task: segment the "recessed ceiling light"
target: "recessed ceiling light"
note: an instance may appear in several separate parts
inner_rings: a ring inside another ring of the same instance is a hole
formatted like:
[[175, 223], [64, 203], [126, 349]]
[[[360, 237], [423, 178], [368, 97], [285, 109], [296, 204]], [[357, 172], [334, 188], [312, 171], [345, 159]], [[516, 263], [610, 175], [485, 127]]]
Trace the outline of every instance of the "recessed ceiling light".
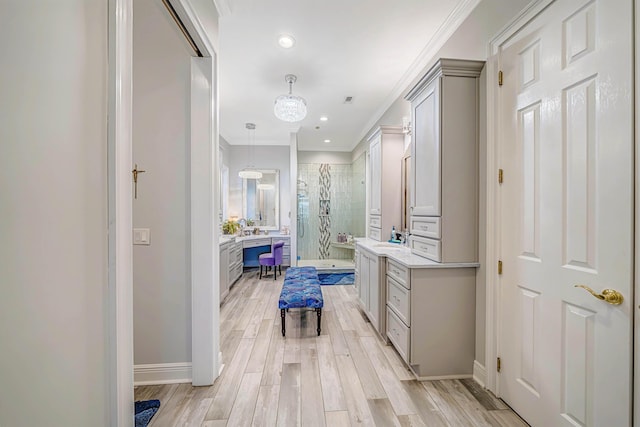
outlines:
[[324, 143], [329, 143], [332, 141], [330, 139], [326, 139], [325, 138]]
[[320, 119], [322, 121], [328, 121], [328, 117], [324, 116], [321, 116]]
[[290, 35], [284, 34], [279, 36], [278, 41], [279, 45], [284, 48], [288, 49], [294, 46], [295, 43], [295, 39]]

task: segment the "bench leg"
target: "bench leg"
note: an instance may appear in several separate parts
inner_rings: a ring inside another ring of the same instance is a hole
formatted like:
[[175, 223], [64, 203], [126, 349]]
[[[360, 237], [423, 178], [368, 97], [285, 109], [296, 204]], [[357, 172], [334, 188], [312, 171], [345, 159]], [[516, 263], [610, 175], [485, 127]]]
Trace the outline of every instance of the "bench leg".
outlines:
[[262, 267], [264, 266], [260, 265], [260, 277], [259, 277], [261, 280], [262, 276]]
[[319, 337], [321, 330], [321, 313], [322, 309], [320, 308], [316, 308], [317, 316], [317, 331]]
[[282, 331], [282, 335], [284, 338], [285, 334], [285, 321], [286, 313], [285, 309], [281, 309], [281, 313]]

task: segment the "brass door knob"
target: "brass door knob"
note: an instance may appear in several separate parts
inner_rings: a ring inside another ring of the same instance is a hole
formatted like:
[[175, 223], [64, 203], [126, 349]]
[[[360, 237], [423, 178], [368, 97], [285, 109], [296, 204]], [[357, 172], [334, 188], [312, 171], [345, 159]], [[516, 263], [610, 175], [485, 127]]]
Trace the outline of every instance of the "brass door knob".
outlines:
[[613, 289], [604, 289], [601, 294], [598, 294], [590, 288], [584, 285], [578, 284], [573, 286], [582, 288], [588, 291], [592, 295], [596, 298], [604, 301], [610, 304], [614, 305], [618, 305], [622, 304], [623, 300], [624, 300], [623, 295], [619, 292]]

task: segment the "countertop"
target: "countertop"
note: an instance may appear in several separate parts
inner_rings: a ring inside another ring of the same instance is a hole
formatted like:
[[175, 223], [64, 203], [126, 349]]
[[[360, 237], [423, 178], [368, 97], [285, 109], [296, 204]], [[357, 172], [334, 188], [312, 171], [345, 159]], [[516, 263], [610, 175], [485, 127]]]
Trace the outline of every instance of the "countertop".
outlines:
[[363, 248], [372, 253], [379, 256], [384, 256], [393, 260], [409, 268], [472, 268], [479, 267], [480, 263], [442, 263], [436, 262], [412, 253], [410, 248], [399, 244], [378, 241], [366, 238], [356, 238], [356, 245]]
[[220, 237], [219, 244], [222, 245], [227, 244], [231, 242], [241, 242], [247, 240], [253, 240], [267, 238], [289, 238], [292, 236], [278, 233], [273, 233], [275, 234], [271, 234], [265, 235], [265, 234], [241, 236], [221, 235]]

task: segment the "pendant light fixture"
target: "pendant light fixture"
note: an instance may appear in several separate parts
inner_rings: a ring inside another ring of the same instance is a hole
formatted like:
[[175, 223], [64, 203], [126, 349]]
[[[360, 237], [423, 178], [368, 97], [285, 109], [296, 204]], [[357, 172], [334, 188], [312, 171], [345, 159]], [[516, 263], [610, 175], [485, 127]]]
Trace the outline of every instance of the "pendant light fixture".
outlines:
[[288, 74], [285, 76], [285, 80], [289, 85], [289, 94], [278, 96], [275, 101], [274, 112], [275, 116], [279, 119], [288, 122], [296, 122], [305, 118], [307, 113], [306, 101], [301, 97], [292, 95], [292, 85], [296, 82], [297, 78], [294, 74]]
[[240, 170], [238, 174], [240, 178], [249, 179], [258, 179], [262, 178], [262, 174], [260, 171], [256, 170], [253, 164], [253, 140], [255, 137], [255, 131], [256, 125], [253, 123], [246, 123], [245, 126], [247, 130], [248, 136], [248, 156], [247, 154], [248, 165], [244, 169]]

